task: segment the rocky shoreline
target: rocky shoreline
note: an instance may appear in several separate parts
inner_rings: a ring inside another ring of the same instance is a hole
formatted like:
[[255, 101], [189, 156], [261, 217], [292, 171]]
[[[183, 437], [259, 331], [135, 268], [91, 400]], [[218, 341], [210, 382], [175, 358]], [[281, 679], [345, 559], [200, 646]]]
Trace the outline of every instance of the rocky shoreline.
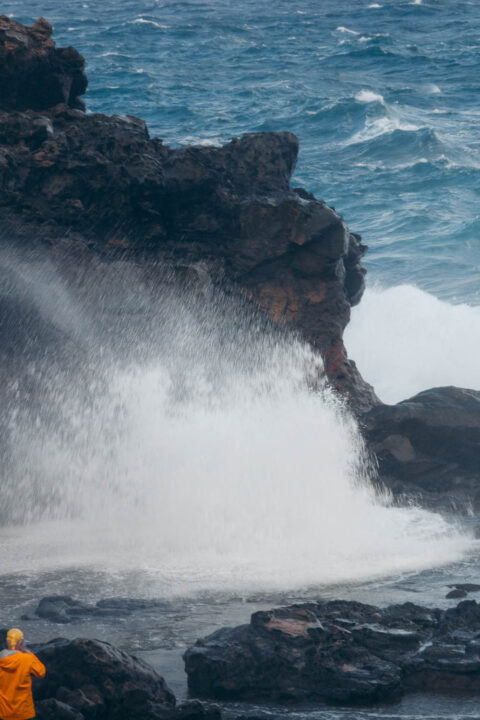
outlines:
[[[406, 695], [419, 692], [445, 696], [477, 697], [480, 693], [480, 605], [474, 600], [465, 600], [447, 609], [425, 607], [409, 602], [384, 608], [353, 601], [336, 600], [325, 602], [311, 602], [252, 613], [249, 624], [217, 630], [188, 648], [184, 655], [190, 699], [179, 704], [164, 678], [149, 664], [103, 641], [82, 638], [70, 639], [59, 638], [30, 647], [47, 667], [47, 678], [34, 681], [34, 694], [38, 718], [48, 720], [127, 720], [131, 718], [184, 720], [199, 718], [218, 720], [231, 702], [292, 704], [319, 703], [346, 707], [377, 706], [397, 702]], [[102, 603], [112, 618], [145, 609], [149, 602], [122, 598], [113, 598]], [[59, 606], [67, 600], [73, 613], [74, 600], [56, 595], [41, 601], [39, 609], [48, 602]], [[91, 606], [76, 607], [86, 620], [95, 618]], [[469, 583], [457, 587], [465, 593], [479, 591], [480, 585]], [[51, 615], [51, 622], [65, 622]]]
[[414, 692], [480, 695], [480, 606], [473, 600], [466, 600], [447, 610], [427, 608], [410, 603], [381, 608], [356, 602], [338, 600], [325, 603], [307, 603], [253, 614], [249, 624], [219, 630], [189, 648], [184, 656], [189, 688], [192, 695], [217, 699], [256, 701], [263, 699], [281, 702], [319, 701], [334, 705], [359, 706], [398, 701], [403, 695]]

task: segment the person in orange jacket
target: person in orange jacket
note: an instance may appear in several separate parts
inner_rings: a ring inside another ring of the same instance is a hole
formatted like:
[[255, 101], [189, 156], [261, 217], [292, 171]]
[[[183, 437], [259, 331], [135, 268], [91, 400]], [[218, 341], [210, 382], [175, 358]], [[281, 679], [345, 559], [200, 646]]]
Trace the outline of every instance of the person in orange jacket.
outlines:
[[42, 662], [30, 651], [22, 648], [24, 637], [21, 630], [14, 628], [7, 632], [7, 648], [0, 652], [0, 720], [30, 720], [35, 717], [35, 712], [31, 687], [31, 675], [40, 678], [45, 676], [46, 670]]

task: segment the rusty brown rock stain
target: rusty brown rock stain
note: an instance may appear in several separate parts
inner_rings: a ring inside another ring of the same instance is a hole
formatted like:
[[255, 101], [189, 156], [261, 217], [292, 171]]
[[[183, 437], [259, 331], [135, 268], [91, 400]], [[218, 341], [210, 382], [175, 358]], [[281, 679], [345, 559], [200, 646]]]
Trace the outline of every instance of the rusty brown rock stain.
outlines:
[[312, 627], [317, 627], [318, 623], [291, 618], [285, 619], [281, 619], [274, 617], [266, 624], [266, 628], [270, 630], [278, 630], [283, 633], [292, 636], [308, 636], [308, 629]]

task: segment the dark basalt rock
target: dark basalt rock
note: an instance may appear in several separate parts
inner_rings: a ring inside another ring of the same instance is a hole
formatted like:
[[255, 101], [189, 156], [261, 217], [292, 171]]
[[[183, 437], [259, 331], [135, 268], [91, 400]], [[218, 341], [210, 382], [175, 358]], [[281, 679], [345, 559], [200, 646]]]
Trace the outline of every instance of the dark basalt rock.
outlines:
[[35, 703], [36, 717], [40, 720], [84, 720], [84, 715], [80, 712], [69, 705], [54, 698], [50, 698]]
[[464, 590], [460, 589], [456, 589], [447, 593], [445, 597], [448, 599], [456, 599], [463, 598], [467, 597], [467, 592]]
[[358, 705], [392, 701], [411, 691], [438, 692], [472, 692], [480, 695], [480, 606], [474, 601], [465, 601], [446, 611], [426, 608], [407, 603], [383, 609], [355, 602], [336, 601], [325, 603], [310, 603], [253, 614], [249, 625], [219, 630], [188, 649], [184, 656], [190, 692], [196, 696], [241, 700], [271, 699], [277, 701], [319, 700], [332, 704]]
[[[74, 107], [86, 86], [82, 58], [71, 49], [55, 49], [47, 22], [41, 20], [29, 29], [2, 16], [0, 26], [0, 62], [9, 80], [4, 87], [0, 115], [0, 224], [19, 245], [46, 251], [54, 263], [71, 255], [73, 264], [94, 253], [105, 262], [120, 257], [151, 266], [154, 261], [194, 287], [208, 283], [241, 292], [276, 325], [293, 329], [323, 353], [327, 375], [336, 388], [347, 397], [355, 411], [364, 412], [379, 402], [372, 389], [363, 381], [354, 364], [347, 357], [342, 338], [353, 305], [360, 301], [364, 288], [365, 269], [361, 261], [366, 248], [335, 211], [302, 189], [291, 189], [290, 180], [298, 155], [298, 139], [289, 132], [247, 134], [221, 147], [166, 148], [159, 139], [151, 139], [144, 122], [132, 116], [87, 115]], [[33, 66], [49, 76], [36, 84], [46, 90], [43, 97], [32, 91]], [[59, 85], [64, 89], [63, 95], [53, 89]]]
[[383, 482], [391, 488], [396, 496], [412, 498], [430, 506], [453, 508], [463, 510], [471, 506], [477, 511], [480, 507], [479, 466], [480, 450], [480, 391], [448, 387], [427, 390], [394, 406], [383, 405], [373, 409], [362, 419], [367, 442], [378, 458], [380, 475]]
[[84, 107], [78, 97], [86, 91], [87, 79], [84, 73], [84, 59], [74, 48], [70, 47], [57, 49], [51, 37], [53, 27], [41, 17], [32, 27], [27, 27], [2, 15], [0, 19], [0, 67], [1, 71], [0, 92], [0, 108], [6, 110], [43, 110], [63, 102], [72, 107]]
[[480, 584], [470, 583], [458, 583], [460, 584], [456, 584], [450, 585], [448, 586], [467, 593], [474, 592], [479, 592], [480, 590]]
[[[114, 618], [127, 617], [136, 611], [148, 610], [154, 608], [164, 607], [165, 603], [161, 601], [129, 598], [109, 598], [98, 601], [95, 605], [87, 604], [68, 596], [55, 595], [42, 598], [34, 614], [43, 619], [62, 624], [75, 622], [83, 618], [93, 617], [109, 617]], [[25, 614], [21, 619], [30, 620], [35, 618]]]
[[[153, 713], [146, 714], [144, 718], [151, 718], [155, 720], [221, 720], [222, 715], [218, 707], [214, 706], [206, 706], [198, 701], [188, 701], [181, 704], [175, 707], [155, 706]], [[83, 714], [69, 705], [54, 698], [50, 698], [35, 703], [36, 711], [36, 717], [39, 720], [84, 720], [88, 715]], [[127, 720], [131, 715], [125, 715], [123, 720]]]
[[189, 702], [176, 706], [175, 696], [161, 676], [145, 662], [120, 650], [105, 642], [83, 639], [70, 640], [58, 639], [33, 648], [47, 668], [45, 679], [34, 681], [34, 694], [38, 720], [197, 720], [218, 720], [222, 717], [216, 706], [206, 707], [197, 701]]
[[[155, 717], [155, 710], [157, 706], [169, 709], [175, 708], [175, 697], [161, 676], [146, 663], [104, 642], [94, 640], [80, 639], [71, 641], [59, 639], [35, 648], [36, 653], [47, 668], [47, 676], [42, 680], [35, 683], [35, 699], [42, 700], [53, 699], [62, 704], [59, 711], [64, 712], [64, 704], [85, 718], [130, 718]], [[45, 707], [45, 715], [52, 703]]]

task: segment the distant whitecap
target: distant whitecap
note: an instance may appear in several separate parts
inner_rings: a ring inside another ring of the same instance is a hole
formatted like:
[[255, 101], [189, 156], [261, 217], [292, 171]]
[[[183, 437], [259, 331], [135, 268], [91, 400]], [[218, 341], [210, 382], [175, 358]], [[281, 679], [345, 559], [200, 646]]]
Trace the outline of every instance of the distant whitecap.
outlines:
[[379, 102], [384, 104], [384, 99], [382, 95], [373, 91], [365, 89], [363, 89], [355, 95], [355, 100], [362, 103]]
[[169, 26], [156, 22], [156, 21], [143, 18], [139, 17], [141, 18], [134, 19], [133, 24], [147, 24], [162, 29], [168, 29]]
[[359, 35], [359, 32], [352, 30], [343, 26], [338, 26], [336, 29], [336, 31], [349, 34], [355, 35]]

